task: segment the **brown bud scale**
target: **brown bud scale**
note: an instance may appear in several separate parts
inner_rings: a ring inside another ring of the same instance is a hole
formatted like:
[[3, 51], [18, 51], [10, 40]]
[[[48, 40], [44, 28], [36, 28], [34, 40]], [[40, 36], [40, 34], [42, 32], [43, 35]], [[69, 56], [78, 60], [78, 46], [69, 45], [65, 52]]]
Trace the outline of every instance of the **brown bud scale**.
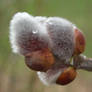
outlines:
[[28, 56], [25, 57], [25, 62], [27, 66], [31, 69], [38, 71], [47, 71], [54, 63], [54, 58], [52, 54], [49, 49], [43, 49], [45, 50], [37, 51], [32, 53]]
[[85, 38], [83, 34], [79, 29], [75, 28], [74, 32], [75, 31], [74, 37], [75, 35], [75, 48], [74, 55], [78, 55], [84, 52], [85, 48]]
[[66, 69], [65, 68], [64, 73], [63, 71], [57, 80], [56, 83], [61, 85], [65, 85], [70, 83], [71, 82], [75, 79], [77, 73], [75, 69], [72, 67], [70, 67]]

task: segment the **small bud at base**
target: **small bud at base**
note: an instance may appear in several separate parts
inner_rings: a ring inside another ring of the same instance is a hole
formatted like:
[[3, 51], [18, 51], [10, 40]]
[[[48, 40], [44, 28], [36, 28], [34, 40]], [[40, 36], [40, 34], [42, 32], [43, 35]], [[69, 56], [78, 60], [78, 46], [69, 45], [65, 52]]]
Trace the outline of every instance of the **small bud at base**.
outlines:
[[75, 39], [75, 46], [74, 55], [78, 55], [84, 52], [85, 48], [85, 38], [83, 34], [79, 29], [75, 28], [74, 30], [75, 34], [74, 33]]
[[63, 71], [65, 72], [62, 72], [58, 79], [57, 78], [56, 83], [62, 85], [66, 85], [73, 81], [75, 79], [76, 75], [77, 74], [75, 69], [72, 67], [68, 67], [68, 68]]

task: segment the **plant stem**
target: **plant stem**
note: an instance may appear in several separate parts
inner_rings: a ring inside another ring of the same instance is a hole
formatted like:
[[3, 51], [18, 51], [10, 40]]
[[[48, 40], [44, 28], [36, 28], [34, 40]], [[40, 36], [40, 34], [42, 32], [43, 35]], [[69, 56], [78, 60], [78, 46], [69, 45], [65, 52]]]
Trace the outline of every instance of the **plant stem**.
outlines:
[[74, 65], [77, 69], [81, 69], [89, 71], [92, 71], [92, 58], [87, 58], [87, 57], [83, 55], [80, 55], [74, 58]]

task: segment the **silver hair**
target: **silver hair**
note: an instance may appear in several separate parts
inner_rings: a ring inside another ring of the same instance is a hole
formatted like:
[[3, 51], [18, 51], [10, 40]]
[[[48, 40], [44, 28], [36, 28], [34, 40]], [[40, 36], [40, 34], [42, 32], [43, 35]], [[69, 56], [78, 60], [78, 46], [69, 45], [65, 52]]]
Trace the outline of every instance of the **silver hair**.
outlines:
[[[33, 48], [35, 49], [38, 47], [36, 46], [32, 46], [32, 44], [31, 44], [34, 38], [35, 39], [36, 39], [43, 42], [43, 44], [46, 43], [49, 38], [46, 30], [46, 27], [41, 24], [32, 16], [25, 12], [21, 13], [20, 11], [20, 13], [16, 13], [13, 17], [10, 23], [10, 40], [13, 51], [16, 53], [24, 54], [29, 52], [34, 51]], [[41, 47], [41, 46], [42, 45], [38, 46]], [[30, 41], [31, 39], [31, 43]]]
[[52, 42], [51, 43], [51, 47], [52, 51], [54, 54], [56, 56], [62, 60], [66, 60], [66, 62], [68, 62], [73, 53], [74, 49], [74, 31], [73, 24], [67, 20], [63, 18], [55, 17], [51, 17], [47, 19], [46, 23], [46, 27], [49, 34]]

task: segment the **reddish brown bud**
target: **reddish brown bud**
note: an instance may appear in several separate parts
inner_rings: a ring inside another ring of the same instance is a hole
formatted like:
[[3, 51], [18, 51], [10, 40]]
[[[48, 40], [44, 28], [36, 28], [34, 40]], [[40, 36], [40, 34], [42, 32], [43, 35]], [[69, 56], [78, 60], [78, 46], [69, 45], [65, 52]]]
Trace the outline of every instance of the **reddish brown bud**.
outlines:
[[76, 76], [77, 72], [76, 71], [73, 67], [69, 67], [65, 69], [64, 72], [62, 72], [58, 79], [56, 81], [57, 84], [64, 85], [68, 84], [74, 80]]
[[84, 52], [85, 48], [85, 38], [83, 34], [79, 29], [75, 28], [74, 33], [75, 31], [74, 35], [75, 39], [75, 46], [74, 55], [79, 55], [79, 54]]
[[52, 54], [49, 49], [46, 49], [38, 51], [32, 53], [29, 55], [25, 57], [25, 62], [27, 66], [31, 69], [38, 71], [47, 71], [54, 63], [54, 58]]

